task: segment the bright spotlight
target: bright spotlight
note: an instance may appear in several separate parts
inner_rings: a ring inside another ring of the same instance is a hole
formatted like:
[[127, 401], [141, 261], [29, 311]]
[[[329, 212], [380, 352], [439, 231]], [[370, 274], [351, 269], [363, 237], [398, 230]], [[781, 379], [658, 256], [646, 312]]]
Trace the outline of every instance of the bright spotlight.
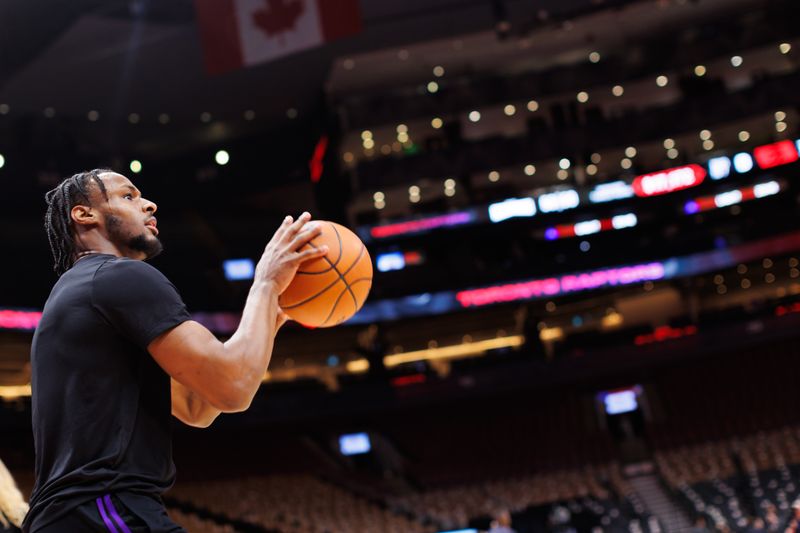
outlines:
[[224, 150], [218, 150], [215, 155], [215, 160], [218, 165], [225, 165], [229, 162], [230, 158], [229, 153]]
[[132, 160], [130, 163], [129, 167], [132, 172], [137, 174], [141, 172], [142, 168], [142, 163], [138, 160]]

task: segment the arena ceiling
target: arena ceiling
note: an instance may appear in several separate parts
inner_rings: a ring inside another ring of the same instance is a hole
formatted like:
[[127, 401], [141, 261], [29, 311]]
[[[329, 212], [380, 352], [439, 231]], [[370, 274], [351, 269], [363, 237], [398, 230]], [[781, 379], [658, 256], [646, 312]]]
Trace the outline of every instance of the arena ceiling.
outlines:
[[[46, 108], [53, 108], [58, 116], [85, 118], [89, 110], [97, 110], [103, 119], [122, 120], [133, 112], [155, 124], [158, 114], [169, 113], [173, 126], [198, 127], [200, 113], [209, 112], [215, 119], [240, 118], [245, 109], [254, 109], [259, 118], [277, 123], [287, 120], [286, 110], [295, 107], [301, 116], [316, 106], [335, 59], [378, 50], [395, 50], [410, 44], [491, 30], [501, 16], [513, 22], [515, 32], [526, 32], [568, 17], [633, 3], [629, 0], [504, 0], [405, 0], [401, 2], [361, 0], [365, 31], [356, 37], [264, 65], [210, 78], [204, 73], [201, 48], [192, 0], [74, 0], [70, 2], [7, 0], [0, 5], [0, 102], [10, 105], [13, 113], [39, 114]], [[648, 0], [635, 3], [646, 6], [688, 4], [685, 0]], [[700, 6], [739, 4], [728, 0], [698, 0]], [[611, 17], [601, 21], [611, 30], [616, 19]]]

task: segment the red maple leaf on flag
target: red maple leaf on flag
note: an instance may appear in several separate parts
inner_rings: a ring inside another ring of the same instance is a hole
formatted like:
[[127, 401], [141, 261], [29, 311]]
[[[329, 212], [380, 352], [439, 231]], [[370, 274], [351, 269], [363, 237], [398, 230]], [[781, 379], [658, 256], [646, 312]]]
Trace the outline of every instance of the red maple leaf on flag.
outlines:
[[273, 37], [294, 29], [297, 21], [305, 11], [305, 4], [304, 0], [266, 0], [267, 6], [255, 11], [252, 15], [255, 25], [265, 32], [268, 37]]

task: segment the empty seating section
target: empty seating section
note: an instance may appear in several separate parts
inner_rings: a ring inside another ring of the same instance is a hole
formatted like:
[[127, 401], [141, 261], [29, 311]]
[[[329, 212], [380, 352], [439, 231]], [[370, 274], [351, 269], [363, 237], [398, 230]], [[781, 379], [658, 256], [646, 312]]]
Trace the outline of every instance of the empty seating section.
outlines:
[[435, 531], [431, 526], [426, 526], [418, 521], [352, 495], [347, 491], [305, 475], [286, 475], [178, 485], [170, 494], [173, 498], [230, 518], [259, 526], [269, 531], [279, 531], [285, 533], [350, 533], [354, 532], [423, 533]]
[[710, 443], [684, 447], [656, 453], [656, 460], [664, 480], [691, 512], [706, 518], [709, 524], [735, 531], [745, 531], [752, 526], [754, 520], [762, 520], [767, 527], [775, 528], [789, 520], [792, 503], [800, 497], [800, 426], [791, 426]]
[[237, 531], [232, 525], [226, 524], [221, 525], [209, 520], [203, 519], [192, 513], [186, 513], [176, 509], [169, 509], [169, 514], [173, 521], [180, 525], [190, 533], [237, 533]]
[[423, 519], [437, 523], [443, 528], [455, 529], [470, 526], [485, 529], [493, 516], [505, 510], [511, 513], [515, 530], [521, 533], [547, 530], [554, 527], [581, 525], [581, 529], [596, 527], [606, 531], [638, 531], [655, 533], [660, 531], [657, 522], [648, 517], [641, 506], [626, 498], [619, 498], [610, 488], [625, 491], [617, 465], [567, 470], [422, 492], [392, 499], [390, 504], [397, 509], [416, 514]]

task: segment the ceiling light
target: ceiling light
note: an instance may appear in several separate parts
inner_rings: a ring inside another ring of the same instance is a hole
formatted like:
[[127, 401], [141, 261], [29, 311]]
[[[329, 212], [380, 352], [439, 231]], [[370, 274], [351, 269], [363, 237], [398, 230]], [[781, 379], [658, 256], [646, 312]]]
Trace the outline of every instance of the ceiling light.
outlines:
[[229, 153], [225, 150], [218, 150], [215, 155], [215, 160], [218, 165], [225, 165], [229, 162], [230, 158]]

